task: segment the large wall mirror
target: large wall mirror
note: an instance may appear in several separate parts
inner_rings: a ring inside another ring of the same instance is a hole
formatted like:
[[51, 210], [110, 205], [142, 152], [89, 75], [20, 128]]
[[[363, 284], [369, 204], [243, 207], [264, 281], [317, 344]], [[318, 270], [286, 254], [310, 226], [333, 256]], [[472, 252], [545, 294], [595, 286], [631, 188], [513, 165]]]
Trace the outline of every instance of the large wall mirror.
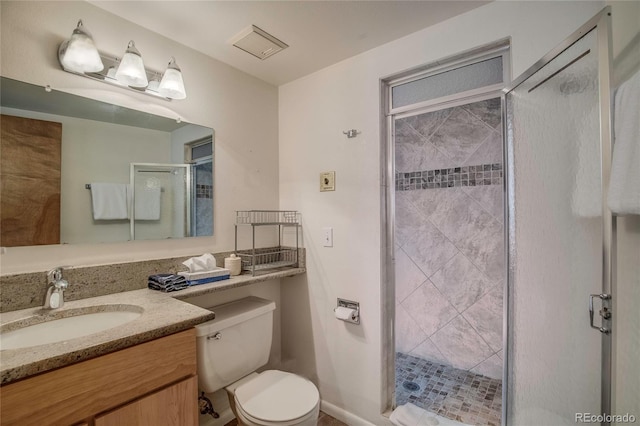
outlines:
[[210, 128], [174, 120], [2, 77], [0, 84], [1, 119], [0, 212], [0, 246], [7, 247], [58, 244], [91, 243], [176, 238], [213, 235], [213, 197], [214, 131]]

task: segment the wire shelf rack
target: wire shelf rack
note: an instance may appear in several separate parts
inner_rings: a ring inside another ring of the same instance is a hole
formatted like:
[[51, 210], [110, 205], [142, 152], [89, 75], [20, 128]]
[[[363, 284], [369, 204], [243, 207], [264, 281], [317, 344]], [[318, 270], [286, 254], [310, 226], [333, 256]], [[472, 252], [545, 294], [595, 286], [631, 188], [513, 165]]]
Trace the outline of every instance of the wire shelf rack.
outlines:
[[[235, 252], [242, 260], [242, 270], [251, 272], [255, 277], [256, 273], [272, 269], [286, 267], [298, 267], [299, 230], [300, 220], [298, 212], [289, 210], [249, 210], [236, 212], [235, 235]], [[256, 248], [256, 226], [278, 226], [278, 246], [273, 248]], [[252, 248], [238, 250], [238, 227], [251, 226], [252, 234]], [[283, 228], [295, 226], [295, 246], [289, 247], [282, 245], [282, 238]]]
[[255, 226], [266, 225], [299, 225], [299, 216], [297, 211], [264, 210], [249, 210], [247, 211], [236, 211], [236, 225], [251, 225]]

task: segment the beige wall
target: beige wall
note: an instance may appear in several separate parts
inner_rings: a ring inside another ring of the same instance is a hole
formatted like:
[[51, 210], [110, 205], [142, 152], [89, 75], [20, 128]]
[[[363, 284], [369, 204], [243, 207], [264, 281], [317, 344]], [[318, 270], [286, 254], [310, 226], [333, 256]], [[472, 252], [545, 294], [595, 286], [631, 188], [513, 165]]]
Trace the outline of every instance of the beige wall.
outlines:
[[[640, 353], [640, 281], [640, 216], [632, 215], [617, 218], [617, 278], [614, 290], [613, 321], [613, 383], [612, 414], [623, 415], [627, 413], [635, 415], [636, 419], [640, 419], [640, 365], [637, 360]], [[612, 6], [612, 22], [614, 69], [614, 86], [616, 87], [623, 82], [634, 72], [640, 72], [640, 2], [626, 1], [607, 2]]]
[[[604, 5], [600, 2], [495, 2], [349, 59], [280, 87], [280, 206], [301, 210], [307, 255], [307, 275], [289, 281], [282, 289], [282, 321], [289, 327], [283, 335], [282, 357], [285, 366], [315, 378], [328, 411], [346, 419], [353, 414], [361, 419], [347, 422], [362, 425], [362, 418], [374, 424], [385, 424], [379, 413], [385, 408], [380, 394], [384, 383], [385, 349], [381, 347], [383, 291], [384, 284], [381, 274], [380, 82], [381, 78], [506, 37], [512, 40], [512, 75], [517, 76], [599, 11]], [[346, 324], [332, 317], [337, 297], [360, 301], [362, 313], [360, 326]], [[336, 192], [318, 192], [319, 172], [336, 170]], [[322, 247], [322, 227], [334, 227], [334, 248]], [[361, 132], [356, 138], [348, 139], [341, 133], [348, 129], [356, 129]]]
[[[178, 118], [214, 129], [216, 137], [214, 236], [165, 241], [138, 241], [125, 243], [87, 244], [25, 248], [9, 248], [0, 258], [2, 274], [44, 270], [59, 265], [91, 265], [195, 254], [212, 251], [223, 251], [233, 248], [233, 223], [235, 210], [257, 208], [272, 209], [278, 207], [278, 93], [275, 87], [173, 41], [106, 12], [86, 2], [38, 2], [2, 1], [0, 5], [1, 17], [1, 72], [2, 76], [56, 89], [172, 118]], [[134, 39], [148, 68], [163, 70], [170, 56], [175, 56], [183, 71], [188, 98], [182, 101], [168, 102], [137, 94], [79, 77], [62, 71], [57, 61], [58, 45], [71, 34], [78, 18], [82, 18], [86, 27], [91, 31], [100, 51], [116, 56], [121, 55], [129, 40]]]

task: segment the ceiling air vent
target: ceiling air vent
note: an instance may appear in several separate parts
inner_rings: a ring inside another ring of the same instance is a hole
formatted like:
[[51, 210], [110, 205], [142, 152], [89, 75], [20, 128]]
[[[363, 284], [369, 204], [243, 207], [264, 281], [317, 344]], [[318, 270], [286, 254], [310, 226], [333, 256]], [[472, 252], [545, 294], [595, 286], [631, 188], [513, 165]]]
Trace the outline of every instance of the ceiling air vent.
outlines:
[[263, 60], [271, 56], [288, 47], [288, 45], [254, 25], [252, 25], [246, 29], [232, 39], [231, 42], [234, 46], [262, 60]]

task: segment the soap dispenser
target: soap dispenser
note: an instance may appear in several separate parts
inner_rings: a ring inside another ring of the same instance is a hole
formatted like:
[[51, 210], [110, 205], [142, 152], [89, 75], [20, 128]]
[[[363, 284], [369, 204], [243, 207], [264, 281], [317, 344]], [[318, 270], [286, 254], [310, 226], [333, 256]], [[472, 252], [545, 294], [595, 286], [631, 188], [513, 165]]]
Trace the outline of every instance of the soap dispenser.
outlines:
[[236, 254], [231, 254], [230, 257], [225, 258], [224, 261], [224, 265], [225, 269], [229, 269], [230, 273], [230, 275], [235, 276], [240, 274], [241, 272], [242, 265], [241, 264], [241, 258], [236, 256]]

